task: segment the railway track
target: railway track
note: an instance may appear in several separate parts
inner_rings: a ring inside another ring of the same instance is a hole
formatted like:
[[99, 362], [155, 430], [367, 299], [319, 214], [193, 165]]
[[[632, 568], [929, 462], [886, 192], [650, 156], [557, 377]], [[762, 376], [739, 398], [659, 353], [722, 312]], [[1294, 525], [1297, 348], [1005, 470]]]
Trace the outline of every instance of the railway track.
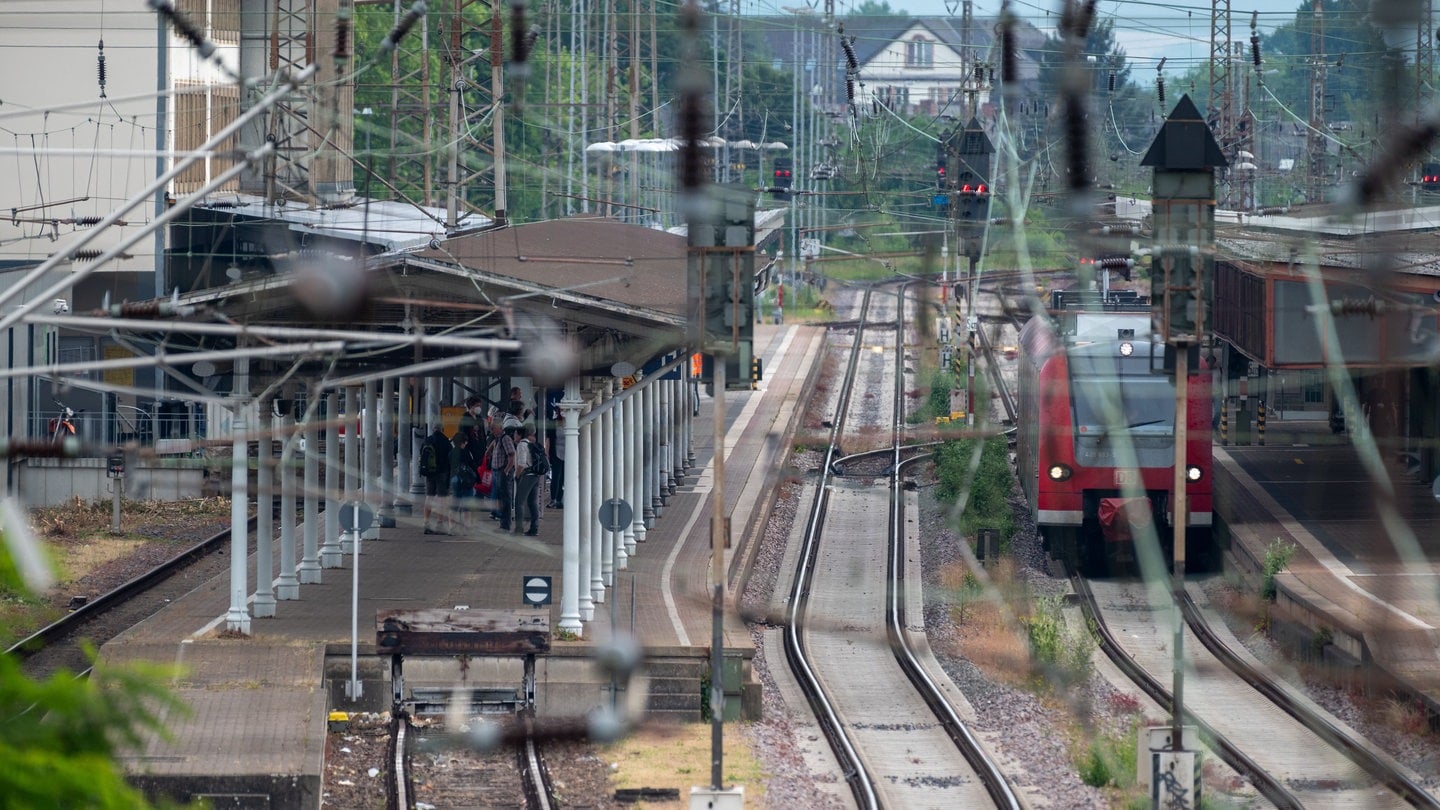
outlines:
[[432, 807], [519, 806], [532, 810], [552, 810], [563, 805], [546, 763], [543, 735], [530, 717], [509, 717], [504, 724], [492, 724], [480, 733], [458, 732], [445, 726], [414, 727], [409, 716], [402, 716], [393, 721], [390, 752], [387, 761], [386, 787], [388, 807], [409, 810], [423, 803]]
[[[1418, 785], [1407, 771], [1340, 726], [1332, 717], [1300, 698], [1276, 678], [1244, 660], [1209, 623], [1188, 592], [1180, 600], [1186, 627], [1187, 687], [1185, 691], [1185, 721], [1198, 727], [1204, 740], [1235, 770], [1248, 778], [1268, 801], [1281, 808], [1337, 806], [1440, 808], [1440, 802]], [[1082, 608], [1098, 632], [1103, 650], [1133, 681], [1169, 711], [1173, 711], [1172, 695], [1162, 684], [1171, 677], [1170, 601], [1150, 599], [1142, 583], [1130, 581], [1094, 581], [1073, 577]]]
[[[1177, 607], [1186, 624], [1185, 659], [1190, 678], [1184, 696], [1185, 722], [1199, 728], [1203, 740], [1223, 761], [1251, 783], [1269, 803], [1281, 808], [1352, 806], [1440, 808], [1440, 803], [1406, 770], [1235, 649], [1224, 634], [1213, 628], [1190, 594], [1200, 585], [1190, 582]], [[1151, 600], [1142, 582], [1130, 580], [1098, 582], [1072, 575], [1072, 587], [1102, 649], [1123, 674], [1167, 712], [1173, 712], [1173, 697], [1165, 685], [1172, 676], [1172, 602]], [[978, 340], [1004, 413], [1014, 420], [1014, 398], [983, 327]]]
[[[84, 643], [96, 648], [159, 611], [170, 602], [226, 570], [230, 563], [226, 554], [232, 534], [226, 529], [194, 545], [172, 558], [106, 593], [102, 594], [12, 646], [7, 652], [22, 662], [22, 668], [30, 678], [43, 678], [63, 669], [78, 673], [88, 672], [90, 664], [84, 651]], [[252, 516], [250, 523], [252, 539], [255, 520]]]
[[[863, 808], [888, 807], [1020, 806], [1009, 784], [966, 726], [944, 687], [945, 678], [913, 636], [906, 609], [918, 608], [919, 576], [907, 570], [902, 454], [913, 455], [902, 447], [904, 356], [903, 326], [878, 336], [875, 322], [904, 323], [904, 286], [895, 294], [864, 291], [843, 379], [833, 404], [835, 413], [824, 464], [806, 524], [787, 609], [784, 643], [786, 659], [836, 756], [857, 804]], [[833, 469], [845, 441], [878, 436], [886, 442], [886, 487], [876, 487], [870, 477], [839, 477]], [[867, 395], [853, 397], [858, 383]]]

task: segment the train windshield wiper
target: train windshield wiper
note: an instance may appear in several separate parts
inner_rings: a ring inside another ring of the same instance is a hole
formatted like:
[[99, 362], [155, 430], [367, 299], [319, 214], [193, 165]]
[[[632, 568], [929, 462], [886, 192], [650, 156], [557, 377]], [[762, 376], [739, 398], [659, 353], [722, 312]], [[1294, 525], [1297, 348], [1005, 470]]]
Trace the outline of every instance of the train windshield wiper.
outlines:
[[[1165, 423], [1167, 419], [1162, 418], [1158, 419], [1144, 420], [1128, 424], [1124, 429], [1125, 431], [1157, 424]], [[1108, 425], [1101, 425], [1097, 439], [1102, 441], [1107, 439], [1111, 436], [1111, 431]]]
[[1163, 419], [1154, 419], [1136, 422], [1126, 425], [1127, 430], [1163, 423], [1168, 420], [1161, 418]]

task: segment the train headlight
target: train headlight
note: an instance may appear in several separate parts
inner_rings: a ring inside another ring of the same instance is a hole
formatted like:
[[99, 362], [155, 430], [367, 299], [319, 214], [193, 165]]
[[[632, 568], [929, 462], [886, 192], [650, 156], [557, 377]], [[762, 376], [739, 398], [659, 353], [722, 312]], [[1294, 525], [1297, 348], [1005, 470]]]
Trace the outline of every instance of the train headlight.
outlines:
[[1132, 356], [1134, 352], [1134, 346], [1132, 342], [1128, 341], [1124, 341], [1119, 344], [1119, 352], [1121, 356], [1126, 357]]
[[1199, 466], [1193, 465], [1189, 465], [1186, 469], [1186, 479], [1192, 483], [1200, 481], [1203, 477], [1203, 471]]
[[1072, 474], [1071, 468], [1061, 463], [1057, 463], [1050, 466], [1047, 471], [1048, 477], [1054, 481], [1064, 481], [1069, 479]]

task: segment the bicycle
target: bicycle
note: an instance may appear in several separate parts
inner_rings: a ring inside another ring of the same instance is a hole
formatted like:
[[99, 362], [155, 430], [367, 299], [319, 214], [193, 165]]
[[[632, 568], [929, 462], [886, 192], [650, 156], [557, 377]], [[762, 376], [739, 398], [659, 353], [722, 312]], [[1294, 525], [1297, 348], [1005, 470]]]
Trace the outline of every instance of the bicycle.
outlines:
[[68, 406], [57, 401], [56, 404], [60, 406], [61, 410], [57, 416], [49, 419], [47, 423], [47, 431], [49, 435], [49, 440], [53, 443], [60, 444], [77, 435], [77, 431], [74, 420], [78, 413]]

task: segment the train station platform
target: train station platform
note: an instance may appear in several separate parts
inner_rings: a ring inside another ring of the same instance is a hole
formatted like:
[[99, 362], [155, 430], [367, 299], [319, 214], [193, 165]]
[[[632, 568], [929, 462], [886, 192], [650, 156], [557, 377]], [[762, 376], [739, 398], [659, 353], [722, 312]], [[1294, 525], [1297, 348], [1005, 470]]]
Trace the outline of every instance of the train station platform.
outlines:
[[[379, 609], [549, 609], [552, 629], [559, 624], [563, 510], [545, 508], [537, 537], [500, 532], [484, 511], [475, 515], [472, 529], [450, 535], [426, 534], [418, 514], [399, 517], [397, 525], [362, 543], [358, 558], [347, 553], [342, 568], [324, 570], [322, 583], [302, 585], [299, 600], [278, 602], [275, 617], [254, 619], [249, 636], [225, 632], [230, 579], [218, 576], [101, 648], [102, 662], [145, 661], [180, 665], [171, 688], [191, 710], [163, 718], [168, 737], [154, 734], [140, 751], [122, 760], [135, 782], [150, 792], [182, 800], [208, 797], [219, 806], [319, 807], [329, 710], [382, 710], [390, 708], [389, 662], [376, 654], [375, 617]], [[590, 662], [598, 645], [631, 630], [650, 658], [682, 674], [665, 687], [658, 673], [650, 682], [648, 709], [700, 719], [699, 673], [703, 671], [712, 633], [709, 585], [713, 472], [713, 398], [702, 396], [692, 435], [695, 465], [665, 506], [624, 570], [618, 570], [577, 639], [554, 641], [551, 653], [536, 662], [537, 709], [542, 715], [579, 716], [613, 696]], [[824, 330], [812, 327], [763, 325], [756, 328], [755, 346], [766, 374], [756, 390], [726, 392], [724, 501], [733, 540], [725, 561], [731, 584], [763, 526], [818, 358]], [[520, 686], [523, 669], [519, 660], [406, 660], [405, 685]], [[754, 647], [748, 631], [731, 608], [724, 626], [726, 656], [746, 672]], [[535, 576], [551, 577], [556, 598], [548, 608], [526, 608], [521, 583]], [[758, 685], [741, 685], [738, 704], [758, 703]], [[266, 795], [268, 804], [244, 804]]]
[[[1440, 501], [1402, 465], [1389, 458], [1380, 462], [1393, 490], [1393, 497], [1376, 488], [1358, 450], [1347, 437], [1335, 437], [1325, 421], [1291, 421], [1270, 432], [1265, 446], [1215, 446], [1216, 504], [1230, 541], [1231, 564], [1259, 589], [1267, 552], [1283, 543], [1293, 548], [1289, 562], [1275, 578], [1277, 596], [1271, 614], [1272, 634], [1352, 672], [1357, 685], [1375, 694], [1403, 694], [1427, 706], [1432, 718], [1440, 715]], [[1387, 503], [1394, 507], [1388, 516], [1381, 506]]]

